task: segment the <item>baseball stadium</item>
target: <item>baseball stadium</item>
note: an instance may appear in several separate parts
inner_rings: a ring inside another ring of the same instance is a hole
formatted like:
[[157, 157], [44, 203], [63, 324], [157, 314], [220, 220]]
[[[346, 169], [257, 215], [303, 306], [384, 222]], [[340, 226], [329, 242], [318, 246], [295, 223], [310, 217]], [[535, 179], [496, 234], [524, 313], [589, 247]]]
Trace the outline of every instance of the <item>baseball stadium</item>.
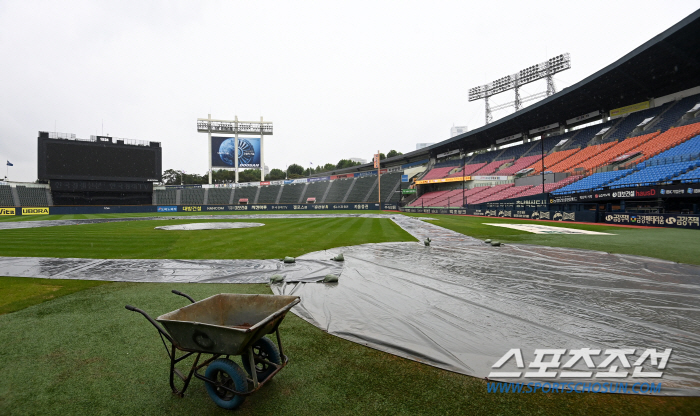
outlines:
[[[492, 74], [495, 81], [469, 89], [469, 101], [484, 101], [486, 125], [409, 152], [385, 157], [378, 151], [372, 161], [277, 179], [265, 176], [265, 141], [274, 136], [273, 120], [244, 121], [233, 115], [190, 114], [191, 130], [207, 141], [208, 183], [189, 184], [181, 177], [165, 181], [163, 153], [169, 142], [36, 130], [36, 182], [0, 181], [0, 372], [0, 414], [384, 414], [693, 415], [700, 410], [700, 16], [699, 9], [603, 68], [558, 91], [552, 76], [571, 67], [571, 57], [565, 52], [510, 75]], [[494, 120], [491, 96], [514, 93], [513, 113]], [[544, 79], [548, 89], [536, 98], [520, 96], [522, 86]], [[259, 169], [259, 181], [242, 180], [244, 169]], [[231, 173], [231, 180], [215, 180], [216, 171]]]

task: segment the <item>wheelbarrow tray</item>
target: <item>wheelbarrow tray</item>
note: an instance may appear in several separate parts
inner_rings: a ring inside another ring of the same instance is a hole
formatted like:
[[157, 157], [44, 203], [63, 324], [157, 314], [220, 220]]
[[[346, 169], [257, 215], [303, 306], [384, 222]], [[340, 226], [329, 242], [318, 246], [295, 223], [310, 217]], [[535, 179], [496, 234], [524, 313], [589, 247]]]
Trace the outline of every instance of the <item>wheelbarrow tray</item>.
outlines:
[[212, 296], [179, 309], [159, 316], [156, 320], [164, 326], [179, 349], [199, 353], [234, 355], [244, 354], [249, 346], [265, 335], [275, 331], [289, 310], [301, 300], [295, 296], [228, 294], [224, 293]]

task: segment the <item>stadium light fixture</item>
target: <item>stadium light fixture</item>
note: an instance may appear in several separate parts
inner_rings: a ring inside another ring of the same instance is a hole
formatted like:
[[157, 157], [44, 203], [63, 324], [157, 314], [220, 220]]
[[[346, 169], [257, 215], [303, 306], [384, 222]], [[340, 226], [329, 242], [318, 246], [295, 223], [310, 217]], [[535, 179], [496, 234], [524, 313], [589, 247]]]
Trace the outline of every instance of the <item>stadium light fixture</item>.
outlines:
[[[521, 104], [527, 100], [519, 98], [519, 87], [526, 84], [542, 79], [547, 79], [547, 89], [546, 96], [553, 95], [556, 91], [553, 79], [554, 74], [571, 68], [570, 53], [564, 53], [549, 59], [536, 65], [533, 65], [523, 69], [514, 74], [503, 77], [489, 83], [469, 89], [469, 102], [481, 99], [485, 100], [486, 115], [485, 117], [487, 125], [492, 119], [491, 112], [500, 109], [515, 105], [516, 111], [520, 109]], [[488, 98], [492, 96], [515, 88], [515, 101], [506, 105], [499, 106], [491, 108], [488, 102]]]

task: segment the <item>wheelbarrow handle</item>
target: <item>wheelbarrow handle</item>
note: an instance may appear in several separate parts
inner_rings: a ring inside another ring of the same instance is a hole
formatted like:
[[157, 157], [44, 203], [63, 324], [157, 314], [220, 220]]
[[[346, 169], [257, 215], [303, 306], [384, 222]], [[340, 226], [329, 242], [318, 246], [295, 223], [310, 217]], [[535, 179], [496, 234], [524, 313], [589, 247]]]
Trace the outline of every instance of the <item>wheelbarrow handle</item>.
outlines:
[[177, 290], [172, 290], [171, 292], [174, 294], [185, 297], [193, 303], [195, 303], [195, 300], [190, 296], [184, 293]]
[[162, 327], [159, 323], [152, 318], [144, 311], [138, 308], [134, 307], [130, 305], [126, 305], [125, 308], [130, 311], [137, 312], [141, 314], [164, 336], [172, 343], [174, 344], [174, 340], [172, 338]]

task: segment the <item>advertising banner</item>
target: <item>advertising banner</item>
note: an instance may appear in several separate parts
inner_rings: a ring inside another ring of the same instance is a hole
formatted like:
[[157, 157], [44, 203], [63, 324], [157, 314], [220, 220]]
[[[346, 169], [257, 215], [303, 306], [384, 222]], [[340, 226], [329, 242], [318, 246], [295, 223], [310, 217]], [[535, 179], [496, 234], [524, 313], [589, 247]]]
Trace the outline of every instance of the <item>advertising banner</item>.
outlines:
[[416, 193], [416, 189], [402, 189], [401, 192], [401, 194], [405, 195], [410, 194], [414, 194]]
[[177, 206], [158, 206], [157, 208], [157, 212], [177, 212]]
[[700, 229], [700, 215], [686, 214], [643, 214], [606, 212], [604, 218], [604, 222], [614, 224], [641, 225], [645, 226], [668, 227], [681, 228]]
[[408, 175], [401, 175], [401, 182], [403, 182], [408, 183], [409, 181]]
[[0, 216], [8, 216], [12, 215], [12, 216], [16, 215], [16, 211], [15, 208], [0, 208]]
[[650, 108], [650, 101], [646, 101], [635, 104], [615, 109], [610, 111], [610, 117], [612, 118], [621, 116], [630, 113]]
[[700, 187], [696, 184], [677, 184], [673, 185], [661, 185], [621, 189], [613, 189], [564, 195], [550, 195], [550, 203], [590, 202], [596, 201], [617, 200], [624, 200], [632, 198], [656, 198], [660, 197], [667, 198], [673, 198], [700, 195]]
[[238, 150], [235, 149], [235, 138], [229, 137], [211, 136], [211, 143], [212, 155], [211, 153], [212, 167], [217, 168], [235, 168], [235, 157], [238, 156], [238, 166], [243, 169], [256, 168], [260, 168], [261, 151], [260, 148], [260, 138], [245, 138], [239, 137], [238, 142]]
[[22, 208], [22, 215], [49, 215], [49, 208], [47, 207], [29, 207], [25, 208]]
[[467, 181], [472, 180], [472, 177], [468, 176], [464, 176], [466, 177], [461, 177], [443, 178], [439, 179], [421, 180], [414, 182], [417, 184], [422, 184], [443, 183], [454, 182]]

